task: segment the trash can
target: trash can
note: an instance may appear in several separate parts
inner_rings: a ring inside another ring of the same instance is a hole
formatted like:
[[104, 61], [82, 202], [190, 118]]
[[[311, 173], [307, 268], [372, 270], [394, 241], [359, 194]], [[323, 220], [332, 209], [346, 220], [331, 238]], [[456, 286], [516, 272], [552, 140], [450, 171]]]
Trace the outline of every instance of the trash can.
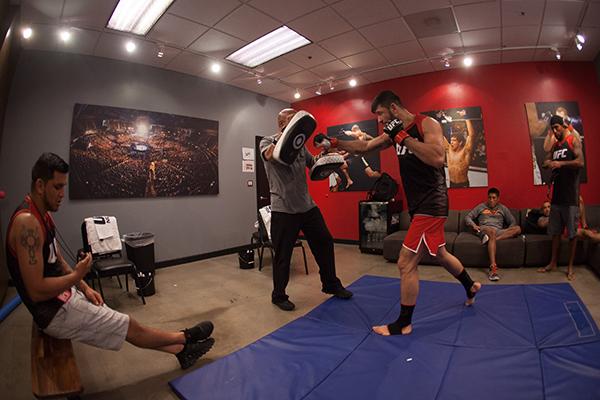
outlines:
[[138, 295], [150, 296], [155, 294], [155, 266], [154, 243], [154, 234], [147, 232], [133, 232], [123, 235], [123, 240], [125, 244], [128, 259], [135, 264], [137, 272], [136, 281], [137, 291]]

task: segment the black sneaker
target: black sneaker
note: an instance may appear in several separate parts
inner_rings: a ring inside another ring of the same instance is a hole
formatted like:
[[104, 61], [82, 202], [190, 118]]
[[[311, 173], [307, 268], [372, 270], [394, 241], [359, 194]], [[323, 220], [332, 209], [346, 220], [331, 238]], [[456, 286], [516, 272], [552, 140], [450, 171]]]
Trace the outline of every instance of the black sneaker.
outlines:
[[188, 329], [184, 329], [183, 331], [186, 339], [186, 343], [192, 343], [201, 341], [205, 340], [210, 337], [213, 331], [214, 327], [211, 321], [202, 321], [193, 327]]
[[272, 303], [279, 307], [282, 310], [287, 311], [291, 311], [295, 309], [295, 304], [290, 301], [287, 299], [285, 300], [277, 302], [273, 301], [272, 302]]
[[186, 369], [194, 365], [198, 358], [205, 354], [210, 350], [213, 345], [215, 341], [212, 337], [201, 342], [191, 343], [186, 343], [182, 351], [176, 354], [178, 360], [182, 369]]
[[331, 294], [335, 297], [337, 298], [344, 299], [350, 299], [353, 295], [353, 293], [343, 287], [340, 287], [336, 289], [331, 291], [329, 291], [323, 290], [324, 293]]

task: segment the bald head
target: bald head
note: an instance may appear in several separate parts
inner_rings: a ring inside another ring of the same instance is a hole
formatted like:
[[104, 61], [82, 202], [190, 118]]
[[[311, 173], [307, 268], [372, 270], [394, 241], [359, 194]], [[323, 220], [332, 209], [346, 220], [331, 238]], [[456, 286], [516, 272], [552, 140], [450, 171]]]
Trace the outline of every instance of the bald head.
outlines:
[[283, 131], [297, 111], [291, 108], [287, 108], [280, 111], [277, 118], [278, 127], [280, 131]]

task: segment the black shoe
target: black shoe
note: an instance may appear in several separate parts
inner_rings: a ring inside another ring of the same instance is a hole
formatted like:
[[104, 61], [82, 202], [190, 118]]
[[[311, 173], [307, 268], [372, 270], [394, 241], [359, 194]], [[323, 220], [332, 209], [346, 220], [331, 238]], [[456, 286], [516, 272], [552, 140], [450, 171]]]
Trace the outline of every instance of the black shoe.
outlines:
[[323, 290], [324, 293], [331, 294], [335, 297], [342, 299], [350, 299], [353, 295], [353, 293], [343, 287], [339, 287], [339, 288], [329, 291]]
[[272, 303], [279, 307], [282, 310], [286, 311], [290, 311], [294, 310], [295, 306], [296, 305], [287, 299], [285, 300], [277, 302], [273, 301], [272, 302]]
[[186, 343], [190, 343], [199, 342], [205, 340], [210, 337], [213, 331], [214, 327], [211, 321], [202, 321], [193, 327], [188, 329], [184, 329], [183, 331], [186, 339]]
[[212, 337], [201, 342], [191, 343], [186, 343], [182, 351], [176, 354], [178, 360], [182, 369], [186, 369], [192, 366], [197, 360], [199, 358], [210, 350], [213, 345], [215, 341]]

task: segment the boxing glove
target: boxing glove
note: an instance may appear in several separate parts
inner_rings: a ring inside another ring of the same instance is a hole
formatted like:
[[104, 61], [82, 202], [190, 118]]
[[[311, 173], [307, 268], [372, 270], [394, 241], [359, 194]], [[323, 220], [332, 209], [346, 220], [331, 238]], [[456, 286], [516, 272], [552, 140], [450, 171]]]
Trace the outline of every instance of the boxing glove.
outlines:
[[393, 119], [384, 125], [383, 129], [384, 133], [388, 135], [393, 141], [401, 145], [403, 144], [404, 140], [411, 136], [407, 132], [403, 130], [403, 122], [398, 119]]
[[321, 148], [325, 151], [327, 151], [332, 147], [337, 147], [338, 142], [337, 138], [328, 137], [322, 133], [318, 133], [313, 139], [313, 143], [317, 148]]

